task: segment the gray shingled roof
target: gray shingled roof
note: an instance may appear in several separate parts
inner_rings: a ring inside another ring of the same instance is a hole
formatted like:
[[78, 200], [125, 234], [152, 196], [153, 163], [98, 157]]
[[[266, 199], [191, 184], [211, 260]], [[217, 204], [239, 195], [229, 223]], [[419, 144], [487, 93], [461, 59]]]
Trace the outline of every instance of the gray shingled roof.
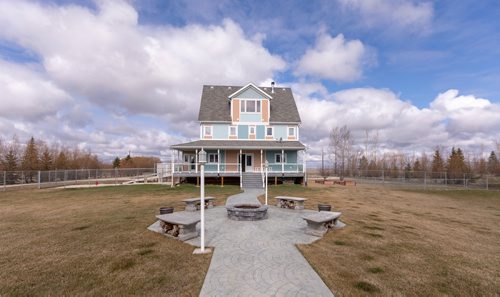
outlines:
[[[201, 122], [229, 122], [231, 121], [229, 96], [241, 88], [243, 86], [209, 86], [205, 85], [203, 88], [199, 114], [198, 120]], [[272, 96], [270, 110], [270, 123], [300, 123], [301, 121], [293, 95], [291, 88], [275, 87], [275, 93], [271, 94], [271, 88], [266, 86], [267, 90], [264, 90], [264, 87], [258, 87], [263, 91]]]
[[197, 149], [201, 148], [208, 149], [297, 149], [301, 150], [306, 148], [300, 141], [286, 141], [278, 142], [280, 141], [252, 140], [200, 140], [196, 141], [173, 145], [172, 144], [171, 149], [176, 149], [180, 150], [185, 149]]

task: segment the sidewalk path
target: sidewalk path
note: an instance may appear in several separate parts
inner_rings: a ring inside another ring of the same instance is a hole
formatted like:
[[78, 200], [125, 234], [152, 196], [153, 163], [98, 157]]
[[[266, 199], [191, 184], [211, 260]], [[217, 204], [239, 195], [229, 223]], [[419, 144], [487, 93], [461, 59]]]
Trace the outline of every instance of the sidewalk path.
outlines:
[[[234, 221], [228, 219], [225, 207], [217, 207], [206, 210], [206, 245], [215, 247], [210, 266], [201, 291], [200, 296], [334, 296], [321, 279], [297, 249], [294, 244], [304, 244], [312, 242], [320, 238], [303, 233], [306, 226], [305, 221], [301, 219], [301, 215], [314, 211], [308, 210], [287, 210], [270, 207], [268, 211], [269, 218], [261, 221]], [[263, 193], [260, 189], [248, 189], [243, 193], [232, 196], [227, 199], [227, 204], [246, 203], [258, 203], [257, 196]], [[199, 237], [186, 242], [199, 246]]]

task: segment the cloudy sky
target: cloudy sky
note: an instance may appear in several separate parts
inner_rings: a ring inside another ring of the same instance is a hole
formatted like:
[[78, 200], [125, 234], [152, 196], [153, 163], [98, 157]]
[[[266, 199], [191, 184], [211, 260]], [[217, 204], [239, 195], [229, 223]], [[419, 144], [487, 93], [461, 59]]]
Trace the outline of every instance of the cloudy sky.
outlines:
[[495, 141], [500, 139], [500, 7], [497, 1], [343, 0], [317, 1], [157, 1], [153, 0], [119, 1], [42, 1], [0, 0], [0, 132], [4, 140], [16, 135], [23, 140], [31, 136], [54, 143], [90, 149], [106, 160], [131, 153], [169, 156], [168, 145], [196, 139], [198, 132], [196, 119], [203, 84], [245, 84], [249, 82], [266, 86], [272, 81], [293, 89], [302, 119], [301, 140], [309, 146], [313, 155], [326, 146], [329, 129], [346, 124], [361, 144], [366, 133], [377, 134], [382, 149], [389, 151], [429, 152], [438, 145], [445, 147], [458, 146], [471, 151], [491, 150]]

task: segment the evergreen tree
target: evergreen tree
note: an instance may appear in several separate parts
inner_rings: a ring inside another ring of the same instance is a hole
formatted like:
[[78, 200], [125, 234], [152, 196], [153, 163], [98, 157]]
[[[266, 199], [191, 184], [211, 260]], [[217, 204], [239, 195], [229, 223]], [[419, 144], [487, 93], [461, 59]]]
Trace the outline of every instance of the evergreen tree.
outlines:
[[436, 175], [436, 173], [440, 173], [444, 171], [445, 171], [444, 161], [443, 160], [441, 156], [440, 151], [439, 149], [436, 149], [435, 154], [434, 152], [431, 168], [432, 172]]
[[463, 154], [460, 148], [459, 147], [456, 151], [454, 147], [453, 146], [450, 156], [448, 160], [448, 167], [447, 165], [448, 176], [450, 179], [454, 179], [458, 180], [455, 182], [460, 183], [462, 180], [465, 172], [466, 173], [467, 172], [467, 168]]
[[34, 171], [39, 169], [38, 150], [37, 146], [33, 137], [31, 137], [31, 138], [28, 142], [23, 155], [21, 165], [22, 170], [30, 171]]
[[491, 151], [490, 155], [488, 159], [488, 163], [487, 168], [488, 166], [488, 172], [491, 174], [498, 174], [500, 170], [499, 169], [499, 162], [496, 155], [494, 151]]
[[43, 149], [40, 160], [40, 169], [43, 170], [52, 170], [53, 168], [54, 162], [53, 157], [47, 146], [46, 145]]
[[118, 157], [116, 157], [113, 162], [113, 168], [119, 168], [121, 164], [120, 158]]
[[6, 178], [6, 183], [9, 184], [13, 184], [15, 183], [17, 179], [17, 175], [14, 171], [18, 170], [18, 159], [15, 150], [13, 146], [12, 146], [10, 147], [9, 147], [3, 159], [2, 160], [3, 166], [5, 171], [7, 171]]
[[367, 158], [364, 156], [362, 156], [359, 161], [359, 170], [362, 171], [363, 175], [366, 175], [366, 172], [368, 169], [369, 164]]
[[66, 154], [64, 150], [61, 150], [58, 155], [55, 161], [55, 165], [56, 169], [67, 169], [68, 165], [68, 159]]

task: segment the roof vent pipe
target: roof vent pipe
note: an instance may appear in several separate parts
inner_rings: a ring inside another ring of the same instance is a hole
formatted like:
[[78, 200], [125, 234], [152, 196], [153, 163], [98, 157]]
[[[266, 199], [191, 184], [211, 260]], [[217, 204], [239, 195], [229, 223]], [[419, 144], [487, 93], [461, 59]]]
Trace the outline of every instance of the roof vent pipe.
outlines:
[[274, 93], [274, 88], [275, 82], [273, 82], [275, 81], [271, 82], [271, 93], [275, 94]]

